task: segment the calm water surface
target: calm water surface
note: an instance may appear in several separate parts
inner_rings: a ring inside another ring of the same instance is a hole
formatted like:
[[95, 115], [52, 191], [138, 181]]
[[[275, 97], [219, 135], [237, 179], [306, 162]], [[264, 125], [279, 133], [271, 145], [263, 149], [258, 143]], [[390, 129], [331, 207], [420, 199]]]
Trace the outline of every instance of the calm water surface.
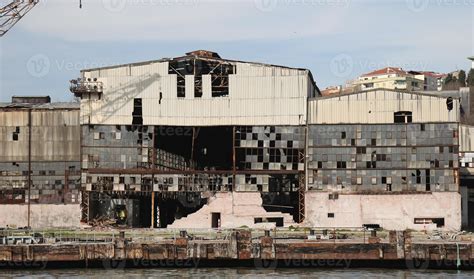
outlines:
[[99, 278], [103, 279], [122, 278], [156, 278], [160, 277], [177, 278], [428, 278], [474, 278], [474, 271], [438, 271], [434, 270], [424, 271], [398, 270], [372, 269], [282, 269], [264, 270], [241, 268], [210, 268], [194, 269], [196, 268], [184, 269], [157, 268], [153, 269], [130, 269], [116, 270], [94, 269], [70, 269], [48, 270], [0, 270], [0, 278]]

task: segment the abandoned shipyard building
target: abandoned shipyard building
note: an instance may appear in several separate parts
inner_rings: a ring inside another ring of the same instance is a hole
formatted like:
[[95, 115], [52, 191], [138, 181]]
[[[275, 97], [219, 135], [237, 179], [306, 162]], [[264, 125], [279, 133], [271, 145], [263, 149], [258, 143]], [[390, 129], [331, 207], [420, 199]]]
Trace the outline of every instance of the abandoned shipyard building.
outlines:
[[[56, 133], [48, 134], [52, 139], [66, 135], [63, 129], [70, 128], [68, 148], [56, 154], [55, 148], [45, 153], [60, 156], [61, 165], [41, 165], [38, 180], [44, 175], [53, 189], [48, 193], [57, 198], [71, 192], [71, 199], [59, 198], [53, 202], [58, 206], [73, 205], [66, 211], [58, 210], [54, 213], [66, 219], [60, 223], [49, 222], [42, 225], [66, 226], [81, 221], [95, 224], [101, 220], [114, 219], [133, 227], [176, 228], [218, 228], [283, 226], [346, 227], [379, 226], [388, 229], [443, 229], [457, 230], [461, 228], [460, 168], [474, 156], [464, 154], [460, 132], [467, 130], [460, 127], [461, 115], [470, 112], [462, 108], [458, 98], [380, 89], [340, 96], [322, 97], [309, 70], [223, 59], [217, 54], [207, 51], [196, 51], [177, 58], [83, 70], [79, 79], [71, 81], [71, 90], [80, 100], [80, 109], [57, 107], [53, 104], [16, 108], [2, 107], [3, 114], [15, 110], [26, 113], [47, 107], [59, 115], [57, 121], [48, 122]], [[28, 186], [28, 149], [21, 151], [22, 158], [11, 156], [18, 148], [9, 149], [2, 142], [2, 182], [2, 197], [9, 197], [24, 207], [14, 214], [24, 214], [27, 201], [33, 215], [50, 213], [34, 213], [32, 189], [37, 186], [34, 169], [31, 175], [32, 182]], [[28, 123], [36, 123], [40, 128], [43, 122], [12, 119], [3, 116], [1, 140], [12, 144], [13, 135], [28, 136]], [[22, 198], [15, 198], [7, 192], [22, 193]], [[61, 158], [66, 150], [70, 156]], [[75, 114], [66, 116], [64, 110]]]

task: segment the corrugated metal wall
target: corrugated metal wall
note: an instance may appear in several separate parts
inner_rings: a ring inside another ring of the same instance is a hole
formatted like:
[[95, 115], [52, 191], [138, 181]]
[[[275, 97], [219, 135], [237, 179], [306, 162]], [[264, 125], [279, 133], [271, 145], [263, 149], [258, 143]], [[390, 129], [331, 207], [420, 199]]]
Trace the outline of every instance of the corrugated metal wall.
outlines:
[[474, 126], [460, 125], [460, 152], [474, 152]]
[[327, 98], [315, 99], [309, 101], [309, 124], [316, 124], [360, 123], [394, 123], [394, 112], [403, 111], [411, 111], [413, 114], [413, 122], [458, 122], [460, 114], [459, 109], [459, 100], [455, 99], [453, 109], [449, 111], [446, 104], [446, 99], [441, 97], [390, 91], [388, 90], [378, 90], [374, 91], [360, 93]]
[[[32, 161], [79, 161], [80, 155], [80, 141], [79, 114], [79, 110], [52, 110], [48, 111], [32, 111]], [[28, 160], [28, 113], [25, 109], [15, 111], [0, 111], [0, 161], [5, 162], [19, 162]], [[18, 130], [18, 140], [13, 140], [13, 133]]]
[[[186, 87], [186, 98], [177, 98], [177, 75], [168, 75], [168, 62], [137, 66], [125, 66], [114, 69], [100, 70], [99, 80], [104, 84], [104, 93], [101, 100], [91, 100], [83, 99], [81, 107], [81, 124], [90, 124], [114, 125], [123, 124], [130, 125], [132, 122], [133, 98], [143, 98], [143, 125], [154, 125], [214, 126], [221, 125], [301, 125], [306, 123], [306, 101], [312, 87], [308, 71], [278, 67], [264, 66], [242, 63], [237, 63], [237, 75], [229, 75], [229, 96], [212, 98], [212, 92], [211, 75], [202, 75], [203, 94], [202, 98], [194, 98], [194, 84]], [[97, 76], [96, 71], [84, 72], [85, 76]], [[194, 76], [186, 76], [186, 84], [194, 80]], [[160, 100], [160, 91], [163, 97]]]

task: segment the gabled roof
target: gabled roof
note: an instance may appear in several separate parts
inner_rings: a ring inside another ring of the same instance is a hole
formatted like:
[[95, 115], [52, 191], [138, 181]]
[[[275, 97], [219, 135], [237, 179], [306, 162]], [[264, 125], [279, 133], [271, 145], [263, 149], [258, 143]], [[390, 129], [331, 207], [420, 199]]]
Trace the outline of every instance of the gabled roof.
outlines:
[[256, 62], [252, 62], [236, 60], [226, 59], [222, 58], [218, 53], [212, 51], [204, 50], [196, 50], [187, 53], [184, 56], [172, 58], [164, 58], [156, 60], [152, 60], [132, 63], [101, 67], [95, 68], [83, 69], [79, 72], [88, 72], [98, 70], [112, 69], [127, 66], [138, 66], [150, 64], [155, 63], [168, 62], [181, 60], [192, 59], [200, 59], [204, 60], [217, 61], [225, 63], [244, 63], [262, 66], [275, 67], [280, 68], [297, 70], [302, 71], [306, 71], [310, 78], [312, 85], [320, 96], [320, 91], [310, 70], [308, 69], [291, 67], [279, 65], [271, 64]]
[[447, 76], [447, 74], [433, 72], [431, 71], [409, 71], [410, 74], [419, 75], [432, 76], [430, 77], [441, 78]]
[[391, 67], [388, 67], [381, 69], [370, 72], [363, 75], [360, 77], [376, 76], [378, 75], [393, 74], [407, 75], [407, 72], [400, 68]]
[[373, 92], [392, 92], [396, 93], [413, 95], [418, 96], [422, 96], [433, 97], [443, 99], [447, 99], [448, 97], [449, 96], [444, 96], [438, 93], [438, 91], [431, 91], [434, 93], [425, 93], [425, 91], [409, 91], [392, 89], [380, 88], [375, 88], [375, 89], [353, 92], [355, 93], [343, 94], [333, 95], [318, 97], [310, 98], [310, 100], [330, 99], [333, 98], [341, 98], [354, 95], [361, 95]]

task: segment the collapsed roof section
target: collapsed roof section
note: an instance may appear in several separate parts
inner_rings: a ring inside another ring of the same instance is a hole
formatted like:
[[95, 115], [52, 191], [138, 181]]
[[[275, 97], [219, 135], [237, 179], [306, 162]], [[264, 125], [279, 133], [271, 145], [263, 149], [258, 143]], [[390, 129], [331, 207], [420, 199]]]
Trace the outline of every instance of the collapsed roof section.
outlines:
[[221, 125], [303, 125], [306, 121], [306, 104], [308, 98], [320, 96], [320, 92], [309, 70], [258, 63], [253, 63], [224, 59], [214, 52], [198, 50], [181, 57], [84, 70], [80, 79], [71, 81], [71, 91], [82, 99], [83, 107], [82, 113], [83, 124], [106, 124], [110, 125], [133, 124], [133, 111], [141, 111], [140, 122], [144, 125], [216, 126]]

